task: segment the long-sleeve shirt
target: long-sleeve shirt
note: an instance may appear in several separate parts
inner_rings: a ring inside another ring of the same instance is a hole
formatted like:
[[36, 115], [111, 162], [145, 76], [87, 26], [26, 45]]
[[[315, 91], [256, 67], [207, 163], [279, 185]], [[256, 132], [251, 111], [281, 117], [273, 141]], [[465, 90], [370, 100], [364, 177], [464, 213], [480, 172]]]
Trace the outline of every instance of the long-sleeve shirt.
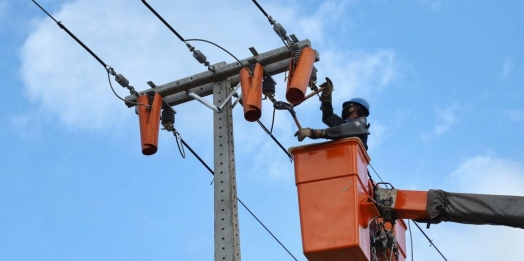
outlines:
[[338, 139], [350, 137], [359, 137], [367, 150], [367, 138], [370, 133], [369, 128], [366, 117], [351, 118], [344, 120], [339, 116], [333, 113], [333, 109], [330, 102], [322, 102], [323, 117], [322, 120], [329, 128], [325, 129], [326, 139]]

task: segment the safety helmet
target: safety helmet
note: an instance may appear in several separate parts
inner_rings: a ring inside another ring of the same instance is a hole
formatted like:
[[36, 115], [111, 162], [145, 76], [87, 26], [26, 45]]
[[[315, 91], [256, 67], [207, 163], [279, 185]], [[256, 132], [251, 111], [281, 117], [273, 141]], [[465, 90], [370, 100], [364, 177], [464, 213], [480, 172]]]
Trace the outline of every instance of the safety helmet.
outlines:
[[365, 116], [369, 116], [370, 106], [368, 102], [365, 99], [356, 97], [348, 101], [343, 103], [343, 108], [344, 108], [351, 103], [355, 103], [360, 105], [363, 107]]

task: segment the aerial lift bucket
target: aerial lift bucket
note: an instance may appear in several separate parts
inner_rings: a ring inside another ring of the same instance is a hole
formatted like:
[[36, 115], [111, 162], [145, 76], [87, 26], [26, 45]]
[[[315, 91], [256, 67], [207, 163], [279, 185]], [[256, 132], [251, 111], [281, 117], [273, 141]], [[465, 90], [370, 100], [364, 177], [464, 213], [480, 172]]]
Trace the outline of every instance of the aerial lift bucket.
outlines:
[[[295, 177], [298, 194], [303, 250], [305, 255], [309, 261], [370, 261], [370, 221], [379, 216], [379, 212], [373, 203], [368, 200], [372, 189], [368, 177], [367, 169], [370, 159], [362, 143], [359, 138], [348, 138], [335, 141], [313, 144], [290, 148], [290, 153], [294, 156]], [[404, 252], [399, 258], [405, 258]]]
[[288, 82], [286, 93], [286, 98], [288, 102], [294, 105], [298, 104], [304, 101], [306, 92], [310, 79], [316, 57], [316, 52], [312, 48], [308, 47], [304, 47], [301, 52], [299, 60], [296, 65], [293, 71], [290, 70], [289, 75], [290, 79]]
[[[141, 105], [137, 105], [138, 109], [139, 122], [140, 128], [141, 139], [142, 153], [145, 155], [152, 155], [157, 152], [158, 144], [159, 129], [160, 119], [160, 114], [162, 106], [162, 97], [156, 92], [154, 96], [153, 102], [149, 108]], [[140, 104], [150, 105], [148, 95], [140, 95], [136, 101]]]

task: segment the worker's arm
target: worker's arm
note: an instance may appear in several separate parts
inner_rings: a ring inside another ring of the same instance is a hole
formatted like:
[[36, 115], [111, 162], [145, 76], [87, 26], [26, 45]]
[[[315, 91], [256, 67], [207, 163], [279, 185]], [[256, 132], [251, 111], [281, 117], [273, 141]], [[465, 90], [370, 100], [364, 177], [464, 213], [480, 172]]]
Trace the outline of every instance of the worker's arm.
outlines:
[[322, 118], [323, 123], [324, 123], [329, 127], [334, 127], [340, 125], [344, 123], [344, 120], [339, 116], [333, 113], [333, 108], [331, 102], [322, 102], [321, 105], [321, 110], [323, 111]]
[[356, 119], [347, 123], [325, 129], [323, 137], [319, 138], [336, 139], [365, 135], [369, 135], [370, 133], [368, 129], [368, 125], [366, 117], [360, 117]]
[[360, 117], [347, 123], [325, 129], [317, 129], [303, 128], [296, 132], [294, 136], [297, 136], [299, 141], [301, 141], [306, 137], [314, 139], [322, 138], [329, 139], [338, 139], [350, 137], [359, 137], [363, 136], [366, 137], [370, 134], [368, 128], [369, 128], [366, 117]]

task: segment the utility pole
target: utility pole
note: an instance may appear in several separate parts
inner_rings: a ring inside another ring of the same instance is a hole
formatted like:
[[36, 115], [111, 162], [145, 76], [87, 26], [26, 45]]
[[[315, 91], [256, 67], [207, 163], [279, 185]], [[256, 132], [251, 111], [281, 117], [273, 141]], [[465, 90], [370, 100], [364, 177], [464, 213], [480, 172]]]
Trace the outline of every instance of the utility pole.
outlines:
[[[168, 105], [173, 106], [193, 100], [197, 100], [214, 111], [213, 119], [214, 123], [214, 170], [215, 176], [214, 183], [214, 237], [215, 261], [241, 261], [238, 216], [238, 212], [234, 149], [232, 107], [231, 98], [232, 86], [236, 86], [239, 82], [239, 74], [240, 70], [254, 61], [261, 64], [268, 75], [275, 75], [286, 71], [290, 65], [291, 53], [287, 47], [282, 47], [261, 54], [257, 53], [254, 48], [249, 48], [254, 56], [229, 64], [223, 62], [215, 64], [215, 72], [207, 71], [187, 77], [140, 92], [139, 95], [159, 93]], [[137, 95], [130, 95], [125, 98], [127, 107], [132, 107], [137, 100]], [[310, 40], [304, 40], [296, 43], [300, 49], [310, 45]], [[208, 102], [201, 97], [213, 94], [213, 104]]]

